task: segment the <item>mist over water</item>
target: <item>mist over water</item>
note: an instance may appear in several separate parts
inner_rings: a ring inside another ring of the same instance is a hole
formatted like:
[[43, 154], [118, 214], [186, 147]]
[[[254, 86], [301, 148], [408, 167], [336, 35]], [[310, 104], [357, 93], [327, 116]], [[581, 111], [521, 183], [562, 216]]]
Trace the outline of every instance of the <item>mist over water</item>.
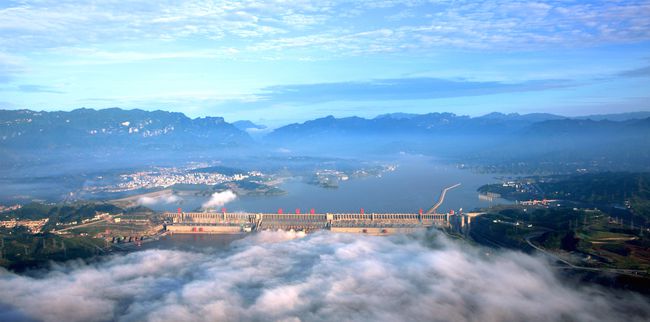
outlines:
[[110, 321], [234, 321], [241, 320], [264, 321], [505, 321], [643, 321], [650, 318], [650, 301], [634, 294], [576, 285], [560, 279], [545, 260], [518, 252], [506, 251], [486, 254], [487, 250], [457, 243], [434, 231], [425, 235], [380, 237], [329, 233], [324, 231], [309, 235], [289, 232], [261, 232], [233, 242], [228, 246], [187, 251], [155, 249], [114, 256], [102, 261], [89, 264], [74, 262], [53, 266], [49, 271], [26, 275], [18, 275], [4, 271], [0, 272], [0, 321]]

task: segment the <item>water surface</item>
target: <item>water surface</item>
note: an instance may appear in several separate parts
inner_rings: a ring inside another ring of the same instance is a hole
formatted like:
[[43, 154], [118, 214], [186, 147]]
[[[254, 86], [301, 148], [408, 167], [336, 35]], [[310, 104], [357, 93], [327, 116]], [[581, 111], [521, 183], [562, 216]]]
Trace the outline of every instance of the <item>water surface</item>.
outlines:
[[[289, 179], [280, 186], [288, 194], [279, 196], [243, 196], [225, 206], [228, 211], [263, 212], [276, 212], [280, 207], [286, 212], [294, 212], [298, 207], [303, 212], [309, 212], [313, 207], [317, 213], [359, 212], [362, 207], [367, 212], [417, 212], [421, 207], [425, 211], [437, 201], [442, 189], [457, 183], [463, 185], [448, 192], [445, 202], [439, 207], [439, 212], [462, 208], [466, 211], [496, 203], [510, 203], [502, 199], [497, 199], [492, 202], [479, 200], [477, 190], [481, 185], [496, 182], [494, 175], [477, 173], [466, 169], [459, 169], [451, 165], [441, 163], [427, 157], [415, 156], [404, 156], [395, 161], [398, 166], [397, 170], [385, 173], [380, 177], [351, 178], [347, 181], [341, 181], [338, 188], [325, 188], [306, 183], [302, 178]], [[192, 211], [201, 206], [209, 197], [183, 196], [182, 204], [165, 204], [152, 206], [157, 210], [173, 211], [180, 206], [185, 211]]]

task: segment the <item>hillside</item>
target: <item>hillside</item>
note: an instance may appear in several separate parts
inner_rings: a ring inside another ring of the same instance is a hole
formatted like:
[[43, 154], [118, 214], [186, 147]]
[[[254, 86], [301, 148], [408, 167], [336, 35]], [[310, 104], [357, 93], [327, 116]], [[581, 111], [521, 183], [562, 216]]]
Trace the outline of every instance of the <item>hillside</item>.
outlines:
[[42, 112], [27, 110], [0, 110], [0, 141], [3, 147], [15, 149], [85, 147], [85, 148], [123, 146], [135, 149], [160, 147], [171, 148], [207, 146], [235, 146], [250, 143], [251, 139], [245, 132], [226, 122], [220, 117], [210, 117], [191, 119], [181, 113], [160, 111], [126, 110], [113, 108], [100, 110], [86, 109], [79, 109], [68, 112]]
[[493, 113], [479, 117], [458, 116], [452, 113], [433, 113], [424, 115], [400, 114], [390, 114], [371, 119], [357, 117], [337, 118], [330, 116], [298, 124], [292, 124], [276, 129], [266, 137], [267, 143], [306, 153], [370, 154], [381, 155], [401, 152], [430, 155], [476, 166], [491, 172], [549, 173], [572, 172], [582, 168], [600, 171], [616, 171], [627, 170], [650, 171], [650, 118], [620, 121], [565, 118], [548, 114], [530, 114], [526, 115]]

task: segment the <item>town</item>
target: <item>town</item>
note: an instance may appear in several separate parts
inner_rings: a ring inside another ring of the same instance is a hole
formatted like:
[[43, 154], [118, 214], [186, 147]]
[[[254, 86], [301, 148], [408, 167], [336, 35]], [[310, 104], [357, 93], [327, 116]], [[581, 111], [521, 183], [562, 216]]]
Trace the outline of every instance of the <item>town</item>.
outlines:
[[217, 172], [213, 172], [208, 169], [184, 168], [175, 168], [177, 167], [166, 168], [160, 167], [150, 171], [141, 171], [120, 175], [117, 183], [108, 185], [88, 186], [82, 188], [88, 192], [123, 192], [144, 189], [168, 188], [177, 185], [196, 185], [213, 186], [228, 182], [233, 182], [248, 179], [262, 180], [270, 177], [259, 171], [248, 171], [239, 173], [225, 174]]

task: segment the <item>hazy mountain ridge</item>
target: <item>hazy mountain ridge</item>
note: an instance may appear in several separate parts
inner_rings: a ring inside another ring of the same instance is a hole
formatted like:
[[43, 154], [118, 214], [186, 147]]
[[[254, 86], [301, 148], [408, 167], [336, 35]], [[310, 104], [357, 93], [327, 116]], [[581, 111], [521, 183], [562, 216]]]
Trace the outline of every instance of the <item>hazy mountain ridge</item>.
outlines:
[[526, 132], [529, 134], [537, 133], [543, 135], [559, 135], [568, 134], [579, 135], [602, 134], [621, 135], [627, 133], [636, 133], [643, 134], [643, 131], [650, 130], [650, 117], [642, 119], [633, 119], [621, 121], [581, 119], [565, 119], [532, 123]]
[[179, 112], [131, 110], [113, 108], [100, 110], [86, 109], [79, 109], [68, 112], [40, 112], [28, 110], [0, 111], [0, 140], [3, 146], [16, 148], [57, 147], [89, 147], [93, 145], [144, 147], [177, 145], [182, 146], [188, 143], [197, 146], [230, 146], [251, 143], [251, 138], [245, 132], [226, 122], [220, 117], [209, 117], [192, 119]]
[[272, 144], [278, 144], [291, 150], [307, 153], [373, 154], [378, 155], [401, 152], [425, 154], [486, 167], [498, 171], [551, 171], [568, 172], [584, 168], [596, 171], [633, 169], [650, 172], [650, 118], [619, 121], [567, 118], [550, 114], [537, 114], [527, 115], [494, 113], [479, 117], [458, 116], [451, 113], [432, 113], [417, 116], [411, 115], [407, 118], [386, 116], [372, 119], [352, 117], [338, 119], [331, 116], [278, 128], [267, 136], [267, 141]]
[[268, 128], [267, 127], [267, 126], [259, 124], [257, 124], [249, 120], [241, 120], [233, 122], [231, 124], [240, 129], [246, 131], [244, 130], [255, 129], [260, 130]]
[[[102, 110], [80, 109], [69, 112], [39, 112], [27, 110], [8, 111], [0, 109], [0, 155], [8, 168], [54, 162], [67, 163], [74, 158], [79, 164], [87, 163], [89, 167], [102, 162], [111, 166], [126, 163], [202, 158], [239, 155], [243, 156], [264, 153], [283, 153], [335, 157], [358, 157], [370, 154], [381, 157], [396, 153], [424, 154], [466, 163], [496, 168], [519, 168], [523, 171], [533, 168], [567, 171], [583, 168], [599, 170], [627, 170], [650, 171], [650, 118], [614, 121], [600, 115], [597, 120], [564, 117], [551, 114], [515, 114], [491, 113], [483, 116], [473, 117], [448, 113], [410, 114], [403, 113], [385, 114], [374, 118], [350, 117], [338, 118], [330, 116], [284, 126], [265, 134], [267, 130], [256, 130], [250, 121], [236, 122], [243, 130], [219, 117], [189, 118], [183, 114], [161, 111], [125, 110], [113, 108]], [[632, 113], [627, 116], [643, 116], [643, 113]], [[614, 119], [625, 118], [619, 114], [613, 114]], [[262, 141], [258, 145], [251, 136]]]
[[576, 119], [590, 119], [596, 121], [602, 120], [619, 121], [625, 121], [635, 119], [643, 119], [650, 118], [650, 111], [641, 111], [637, 112], [620, 113], [612, 114], [598, 114], [583, 116], [576, 117]]
[[[386, 114], [370, 119], [354, 117], [337, 118], [330, 116], [300, 123], [290, 124], [276, 129], [268, 135], [270, 139], [289, 139], [293, 137], [314, 137], [320, 133], [333, 134], [382, 134], [397, 132], [403, 134], [436, 134], [440, 135], [459, 134], [524, 135], [534, 133], [540, 135], [552, 135], [561, 132], [569, 132], [594, 131], [601, 132], [646, 130], [650, 121], [650, 117], [637, 119], [625, 119], [618, 121], [608, 120], [605, 116], [601, 116], [596, 120], [582, 118], [569, 118], [557, 115], [540, 113], [532, 114], [502, 114], [497, 112], [478, 117], [461, 116], [451, 113], [434, 113], [417, 115], [413, 114]], [[614, 119], [622, 119], [618, 114], [614, 114]], [[633, 115], [646, 115], [641, 112]]]

